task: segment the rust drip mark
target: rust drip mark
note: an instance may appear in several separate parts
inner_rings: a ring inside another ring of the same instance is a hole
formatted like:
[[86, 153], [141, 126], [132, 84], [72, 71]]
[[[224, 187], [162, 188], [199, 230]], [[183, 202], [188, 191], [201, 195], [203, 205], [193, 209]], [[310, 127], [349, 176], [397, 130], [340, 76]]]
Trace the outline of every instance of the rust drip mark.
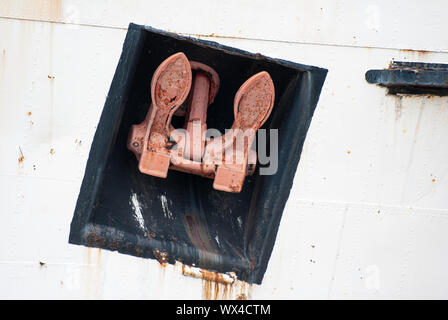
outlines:
[[[423, 59], [423, 60], [431, 54], [432, 52], [427, 50], [423, 50], [407, 49], [402, 49], [401, 48], [400, 53], [406, 54], [411, 57], [410, 59], [417, 57], [419, 59]], [[409, 57], [404, 56], [404, 59], [409, 58]]]
[[208, 280], [203, 280], [202, 298], [205, 300], [227, 300], [231, 299], [232, 285], [230, 284], [223, 284], [221, 283]]
[[91, 249], [89, 246], [87, 249], [87, 264], [90, 265], [92, 264], [91, 259]]
[[[94, 263], [92, 257], [92, 249], [93, 248], [89, 247], [87, 249], [87, 264], [89, 265], [93, 265]], [[101, 248], [97, 248], [97, 251], [95, 264], [98, 266], [102, 265], [101, 264], [101, 258], [102, 252]], [[93, 255], [95, 255], [94, 253]]]
[[153, 250], [153, 252], [154, 256], [160, 264], [164, 267], [165, 267], [168, 262], [168, 258], [169, 256], [167, 252], [162, 252], [157, 249]]
[[98, 264], [100, 264], [101, 260], [101, 256], [102, 252], [101, 248], [98, 248], [97, 263]]
[[184, 216], [185, 220], [185, 225], [187, 233], [190, 239], [193, 244], [197, 249], [212, 252], [217, 252], [214, 246], [205, 223], [201, 221], [197, 221], [194, 216], [187, 214]]
[[23, 2], [21, 9], [21, 12], [24, 17], [44, 20], [51, 21], [60, 22], [62, 19], [62, 0], [32, 0]]
[[236, 300], [247, 300], [246, 289], [246, 282], [242, 281], [241, 284], [240, 293], [236, 298]]

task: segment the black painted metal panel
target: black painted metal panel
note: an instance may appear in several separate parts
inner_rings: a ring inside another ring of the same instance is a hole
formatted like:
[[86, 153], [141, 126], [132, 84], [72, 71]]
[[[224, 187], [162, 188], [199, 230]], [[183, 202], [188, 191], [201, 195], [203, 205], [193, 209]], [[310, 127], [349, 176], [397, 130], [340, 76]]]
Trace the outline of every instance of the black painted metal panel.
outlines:
[[[305, 138], [328, 70], [270, 58], [221, 45], [217, 43], [184, 37], [147, 27], [131, 24], [124, 44], [123, 50], [93, 142], [71, 227], [69, 243], [104, 248], [142, 257], [157, 259], [163, 251], [169, 263], [179, 262], [219, 272], [234, 272], [243, 280], [253, 283], [261, 283], [273, 248], [283, 210], [291, 188]], [[247, 178], [241, 193], [235, 194], [217, 191], [212, 188], [212, 180], [171, 170], [166, 180], [142, 174], [138, 171], [136, 158], [126, 147], [126, 141], [130, 126], [143, 120], [150, 104], [150, 83], [152, 75], [158, 65], [168, 56], [180, 50], [191, 59], [208, 64], [219, 73], [222, 85], [214, 104], [208, 109], [207, 126], [223, 130], [230, 127], [233, 121], [233, 99], [238, 88], [248, 77], [262, 70], [269, 71], [276, 88], [276, 102], [272, 113], [264, 128], [275, 128], [279, 130], [279, 168], [277, 174], [270, 176], [260, 176], [257, 169], [254, 175]], [[144, 230], [136, 217], [132, 196], [138, 200], [144, 223]]]
[[431, 94], [444, 96], [448, 94], [448, 64], [417, 63], [415, 62], [403, 62], [393, 61], [388, 69], [380, 70], [369, 70], [366, 74], [366, 80], [370, 83], [377, 84], [389, 88], [389, 93], [393, 94], [397, 93], [408, 94]]

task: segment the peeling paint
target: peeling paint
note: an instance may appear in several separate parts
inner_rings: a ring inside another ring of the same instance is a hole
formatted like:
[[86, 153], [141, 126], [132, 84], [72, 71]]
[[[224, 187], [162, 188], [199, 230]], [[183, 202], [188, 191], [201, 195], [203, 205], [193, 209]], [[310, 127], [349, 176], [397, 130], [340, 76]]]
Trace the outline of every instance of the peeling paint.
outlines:
[[216, 234], [215, 239], [219, 247], [220, 244], [218, 234], [217, 236]]
[[185, 276], [189, 276], [195, 278], [202, 279], [202, 299], [207, 300], [229, 300], [233, 299], [240, 300], [245, 300], [250, 299], [252, 286], [243, 281], [238, 280], [234, 273], [223, 274], [203, 269], [182, 265], [182, 274]]

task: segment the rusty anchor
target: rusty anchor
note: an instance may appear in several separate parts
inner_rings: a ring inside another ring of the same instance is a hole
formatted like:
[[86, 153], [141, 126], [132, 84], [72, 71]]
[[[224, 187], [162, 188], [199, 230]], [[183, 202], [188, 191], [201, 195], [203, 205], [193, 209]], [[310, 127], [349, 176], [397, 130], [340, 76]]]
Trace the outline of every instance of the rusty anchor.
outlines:
[[[256, 152], [251, 148], [257, 131], [267, 120], [272, 110], [275, 96], [274, 84], [269, 74], [265, 71], [256, 74], [244, 82], [237, 92], [234, 99], [234, 122], [231, 129], [224, 134], [213, 138], [206, 138], [207, 125], [206, 121], [208, 108], [213, 102], [219, 89], [220, 79], [215, 70], [204, 64], [188, 60], [184, 53], [180, 52], [169, 57], [158, 66], [151, 80], [151, 96], [152, 102], [146, 117], [142, 123], [131, 126], [127, 146], [135, 155], [139, 163], [138, 168], [142, 173], [166, 179], [169, 169], [180, 171], [214, 179], [213, 187], [217, 190], [236, 193], [241, 191], [246, 176], [254, 172], [256, 161]], [[184, 129], [175, 129], [171, 124], [173, 114], [186, 117]]]

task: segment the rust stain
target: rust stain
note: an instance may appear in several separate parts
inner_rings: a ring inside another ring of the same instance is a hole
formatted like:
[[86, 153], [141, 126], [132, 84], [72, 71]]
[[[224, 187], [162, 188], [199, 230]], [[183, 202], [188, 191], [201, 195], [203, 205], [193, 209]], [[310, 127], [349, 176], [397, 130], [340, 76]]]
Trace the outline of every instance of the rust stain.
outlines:
[[106, 240], [105, 238], [93, 232], [88, 232], [84, 237], [87, 244], [91, 245], [95, 247], [104, 247]]
[[52, 147], [50, 150], [50, 154], [53, 155], [55, 154], [55, 151]]
[[20, 147], [19, 146], [20, 156], [18, 159], [19, 164], [22, 164], [24, 162], [25, 158], [23, 153]]
[[235, 299], [238, 300], [247, 300], [249, 299], [251, 294], [250, 292], [252, 288], [252, 285], [249, 285], [248, 289], [247, 287], [247, 283], [244, 281], [238, 281], [240, 288], [239, 293], [236, 295]]
[[101, 258], [102, 252], [101, 248], [98, 248], [97, 261], [97, 265], [100, 265], [101, 261]]
[[20, 8], [23, 16], [30, 18], [40, 19], [50, 21], [62, 21], [62, 0], [26, 0], [28, 1], [23, 1]]
[[55, 76], [51, 75], [48, 75], [48, 79], [52, 80], [55, 79]]
[[[400, 52], [403, 53], [410, 55], [415, 58], [415, 56], [419, 59], [424, 59], [429, 56], [432, 52], [427, 50], [423, 50], [405, 49], [401, 49]], [[405, 58], [406, 60], [406, 57]]]
[[91, 249], [89, 246], [87, 249], [87, 264], [90, 265], [91, 265]]
[[32, 114], [32, 112], [30, 111], [26, 113], [28, 114], [26, 115], [31, 116]]
[[[203, 281], [203, 285], [202, 296], [204, 300], [229, 300], [233, 299], [234, 288], [237, 282], [231, 284], [225, 283], [221, 283], [219, 279], [220, 274], [206, 270], [202, 270], [204, 275]], [[238, 297], [241, 296], [241, 292], [236, 298], [238, 301]], [[240, 290], [244, 290], [244, 288]]]
[[202, 298], [205, 300], [211, 300], [212, 298], [212, 281], [204, 280], [203, 279], [203, 283]]
[[166, 252], [162, 252], [157, 249], [153, 250], [153, 252], [154, 256], [160, 264], [164, 267], [165, 267], [168, 262], [168, 253]]
[[118, 250], [119, 246], [119, 243], [116, 241], [111, 241], [110, 243], [109, 241], [108, 248], [113, 251], [114, 251]]
[[184, 216], [185, 220], [185, 225], [189, 238], [196, 248], [200, 249], [205, 251], [216, 252], [216, 249], [212, 241], [206, 225], [202, 221], [198, 221], [194, 216], [187, 214]]
[[246, 282], [242, 281], [239, 283], [241, 283], [240, 294], [239, 296], [246, 296]]
[[205, 300], [228, 300], [232, 299], [235, 284], [241, 282], [237, 281], [230, 282], [234, 276], [227, 275], [203, 269], [192, 268], [195, 270], [192, 270], [189, 266], [182, 265], [182, 274], [202, 279], [202, 298]]
[[431, 51], [425, 50], [406, 49], [400, 49], [400, 52], [407, 53], [416, 53], [420, 55], [425, 55], [431, 53]]
[[[95, 248], [87, 247], [87, 264], [90, 265], [91, 265], [95, 264], [99, 266], [101, 264], [101, 260], [102, 252], [101, 248]], [[94, 249], [97, 253], [96, 256], [96, 261], [92, 260], [94, 259], [91, 257], [96, 255], [91, 253]]]
[[202, 279], [209, 281], [224, 283], [226, 281], [221, 273], [219, 273], [207, 270], [201, 269], [202, 273]]
[[61, 20], [62, 16], [62, 0], [50, 0], [49, 2], [49, 6], [48, 10], [49, 12], [49, 16], [51, 20], [55, 20], [57, 21]]
[[203, 284], [202, 297], [205, 300], [230, 300], [232, 295], [233, 289], [232, 290], [233, 286], [232, 284], [226, 284], [217, 282], [210, 280], [203, 280]]

